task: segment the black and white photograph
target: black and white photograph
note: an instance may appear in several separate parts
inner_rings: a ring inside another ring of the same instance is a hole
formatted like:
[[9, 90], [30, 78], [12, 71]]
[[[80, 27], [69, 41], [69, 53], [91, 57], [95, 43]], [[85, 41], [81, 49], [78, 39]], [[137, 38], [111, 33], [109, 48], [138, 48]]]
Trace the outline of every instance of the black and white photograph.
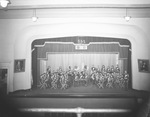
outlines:
[[18, 59], [20, 60], [15, 60], [14, 63], [14, 71], [15, 73], [20, 72], [24, 72], [25, 70], [25, 59]]
[[138, 59], [139, 72], [149, 72], [149, 60]]
[[150, 117], [150, 0], [0, 0], [0, 117]]

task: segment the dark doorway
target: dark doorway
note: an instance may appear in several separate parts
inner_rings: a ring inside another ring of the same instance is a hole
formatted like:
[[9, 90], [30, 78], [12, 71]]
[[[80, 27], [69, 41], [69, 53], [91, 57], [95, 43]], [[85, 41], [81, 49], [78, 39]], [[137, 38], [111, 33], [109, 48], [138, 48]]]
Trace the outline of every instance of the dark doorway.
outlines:
[[7, 82], [8, 70], [6, 69], [0, 69], [0, 92], [4, 94], [7, 94]]

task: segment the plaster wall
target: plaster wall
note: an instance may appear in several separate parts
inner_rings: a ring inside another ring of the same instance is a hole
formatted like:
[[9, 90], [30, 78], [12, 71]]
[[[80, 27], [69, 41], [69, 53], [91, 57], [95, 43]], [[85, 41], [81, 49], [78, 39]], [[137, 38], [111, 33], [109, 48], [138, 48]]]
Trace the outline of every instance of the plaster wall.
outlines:
[[[10, 78], [8, 82], [10, 92], [21, 89], [30, 89], [32, 84], [31, 65], [31, 44], [33, 40], [41, 38], [66, 37], [64, 36], [91, 36], [108, 37], [123, 38], [127, 39], [131, 42], [132, 50], [132, 83], [133, 89], [146, 90], [150, 91], [150, 73], [142, 73], [138, 71], [138, 64], [137, 59], [150, 59], [149, 48], [150, 43], [149, 36], [150, 36], [149, 32], [150, 20], [148, 19], [133, 19], [129, 22], [127, 22], [122, 18], [48, 18], [44, 18], [37, 21], [38, 22], [33, 22], [29, 19], [1, 19], [0, 22], [0, 62], [7, 62], [11, 63], [10, 66]], [[14, 73], [14, 59], [26, 59], [25, 67], [25, 72], [18, 73]]]

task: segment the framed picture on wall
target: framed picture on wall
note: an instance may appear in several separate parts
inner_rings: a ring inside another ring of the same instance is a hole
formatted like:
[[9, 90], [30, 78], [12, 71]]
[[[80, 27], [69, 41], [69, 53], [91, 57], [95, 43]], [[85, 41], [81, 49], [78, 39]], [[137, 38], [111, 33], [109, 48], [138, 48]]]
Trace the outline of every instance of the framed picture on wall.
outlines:
[[147, 59], [138, 59], [138, 62], [139, 72], [149, 72], [150, 71], [149, 68], [149, 60]]
[[25, 72], [25, 59], [17, 59], [19, 60], [15, 60], [14, 63], [14, 71], [15, 73], [20, 72]]

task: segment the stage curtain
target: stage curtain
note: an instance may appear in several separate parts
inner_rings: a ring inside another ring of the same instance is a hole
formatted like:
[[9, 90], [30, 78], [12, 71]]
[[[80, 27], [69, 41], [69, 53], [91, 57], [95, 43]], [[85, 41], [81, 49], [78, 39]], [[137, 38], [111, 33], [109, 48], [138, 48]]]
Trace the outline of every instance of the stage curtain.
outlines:
[[85, 53], [81, 53], [79, 54], [48, 54], [48, 58], [47, 61], [43, 60], [40, 60], [40, 74], [44, 73], [45, 71], [46, 73], [46, 69], [49, 65], [50, 66], [52, 70], [57, 71], [58, 68], [61, 67], [62, 67], [63, 70], [67, 70], [67, 69], [70, 65], [73, 69], [75, 67], [73, 66], [78, 66], [80, 71], [81, 70], [82, 70], [85, 64], [86, 66], [87, 64], [88, 68], [91, 68], [93, 66], [99, 68], [97, 67], [101, 68], [103, 64], [104, 66], [105, 64], [106, 69], [109, 65], [111, 68], [111, 65], [117, 66], [115, 65], [119, 64], [121, 65], [120, 68], [122, 68], [122, 65], [118, 60], [118, 58], [119, 54], [115, 53], [109, 54], [94, 54], [96, 53], [90, 54]]
[[44, 73], [46, 73], [46, 60], [40, 60], [40, 75]]
[[126, 47], [123, 47], [118, 44], [109, 42], [105, 43], [104, 45], [104, 43], [98, 44], [92, 44], [88, 45], [87, 49], [85, 50], [81, 50], [75, 49], [75, 45], [71, 44], [69, 44], [65, 43], [67, 44], [62, 43], [64, 44], [58, 43], [50, 43], [44, 44], [46, 45], [42, 47], [38, 47], [37, 50], [37, 58], [45, 58], [46, 60], [47, 56], [47, 53], [74, 53], [72, 52], [77, 53], [79, 53], [84, 52], [91, 53], [98, 52], [96, 53], [100, 52], [103, 53], [101, 52], [106, 53], [117, 53], [115, 52], [119, 53], [119, 58], [128, 58], [128, 49], [130, 48]]
[[37, 56], [40, 61], [40, 74], [46, 72], [46, 68], [49, 66], [55, 71], [60, 67], [62, 67], [64, 71], [65, 70], [70, 66], [73, 68], [74, 66], [78, 66], [80, 69], [80, 70], [82, 69], [84, 65], [86, 65], [90, 68], [93, 66], [102, 68], [101, 67], [103, 64], [106, 67], [113, 65], [115, 66], [118, 64], [121, 70], [121, 74], [122, 73], [126, 70], [128, 70], [128, 66], [127, 68], [128, 62], [128, 47], [121, 47], [117, 44], [112, 44], [108, 43], [104, 44], [97, 44], [89, 45], [87, 50], [75, 50], [74, 46], [70, 44], [66, 45], [67, 44], [50, 44], [50, 43], [42, 47], [38, 48], [38, 52]]

